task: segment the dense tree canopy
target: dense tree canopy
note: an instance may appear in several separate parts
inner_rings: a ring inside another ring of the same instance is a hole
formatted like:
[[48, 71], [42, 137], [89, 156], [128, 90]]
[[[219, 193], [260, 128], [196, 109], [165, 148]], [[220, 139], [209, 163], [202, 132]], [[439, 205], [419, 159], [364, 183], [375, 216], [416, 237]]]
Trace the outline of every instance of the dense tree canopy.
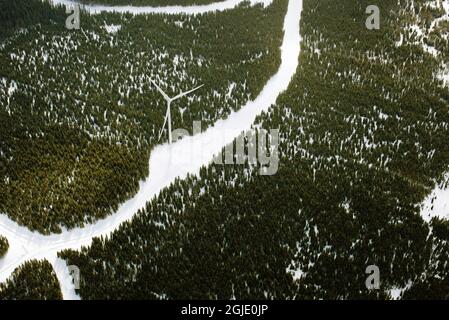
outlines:
[[12, 1], [8, 0], [0, 0], [0, 40], [4, 37], [12, 33], [19, 28], [27, 27], [34, 24], [42, 24], [46, 25], [49, 24], [64, 23], [65, 20], [64, 15], [65, 13], [62, 7], [53, 8], [47, 0], [43, 1], [29, 0], [16, 0]]
[[[448, 298], [449, 286], [449, 229], [447, 220], [434, 218], [427, 224], [420, 215], [420, 203], [438, 182], [444, 184], [449, 162], [449, 94], [438, 75], [449, 57], [448, 28], [443, 22], [431, 30], [431, 21], [442, 15], [441, 8], [432, 7], [425, 0], [378, 1], [382, 16], [381, 30], [365, 29], [367, 0], [305, 0], [301, 22], [302, 48], [298, 70], [288, 89], [268, 112], [258, 117], [256, 125], [267, 129], [278, 128], [281, 134], [279, 171], [273, 176], [260, 176], [256, 167], [248, 165], [211, 165], [202, 169], [199, 176], [190, 176], [166, 188], [130, 221], [123, 224], [109, 238], [95, 238], [90, 246], [79, 251], [65, 250], [58, 255], [82, 270], [80, 294], [83, 299], [119, 298], [124, 299], [221, 299], [232, 298], [307, 299], [390, 298], [399, 290], [403, 298]], [[117, 83], [126, 83], [129, 74], [120, 72], [127, 64], [119, 56], [144, 57], [131, 65], [141, 70], [149, 57], [143, 50], [155, 40], [142, 30], [156, 28], [170, 56], [184, 40], [197, 44], [192, 53], [199, 69], [189, 64], [197, 83], [217, 84], [218, 92], [226, 92], [229, 82], [223, 88], [218, 85], [232, 69], [241, 74], [229, 77], [252, 88], [240, 91], [231, 99], [207, 100], [225, 104], [220, 111], [193, 102], [189, 121], [199, 116], [209, 124], [236, 108], [248, 97], [254, 97], [267, 78], [278, 66], [279, 33], [286, 1], [276, 1], [269, 9], [243, 8], [227, 13], [195, 18], [105, 15], [100, 18], [86, 18], [88, 24], [83, 35], [94, 45], [85, 50], [106, 58], [113, 72], [99, 71], [101, 82], [81, 72], [53, 97], [42, 96], [32, 109], [9, 100], [2, 123], [19, 123], [29, 131], [19, 127], [0, 128], [5, 139], [0, 139], [5, 186], [14, 179], [13, 187], [0, 187], [0, 204], [6, 203], [4, 210], [24, 223], [31, 212], [43, 212], [42, 217], [70, 223], [99, 216], [98, 205], [108, 208], [121, 200], [110, 202], [114, 195], [130, 196], [135, 189], [119, 186], [124, 179], [113, 180], [111, 193], [104, 191], [111, 176], [131, 178], [125, 174], [131, 169], [134, 178], [144, 174], [144, 165], [162, 117], [162, 112], [150, 113], [145, 106], [153, 99], [162, 105], [154, 93], [142, 98], [137, 84], [129, 92]], [[262, 51], [257, 43], [266, 38], [263, 47], [269, 48], [261, 64], [239, 66], [249, 51], [230, 44], [242, 41], [243, 36], [252, 53]], [[80, 183], [72, 189], [58, 179], [69, 163], [82, 159]], [[78, 208], [72, 217], [70, 209], [58, 220], [45, 196], [62, 190], [68, 194], [81, 189], [78, 197], [54, 197], [65, 199], [54, 212], [60, 213], [62, 208]], [[22, 48], [0, 54], [7, 67], [5, 74], [20, 75], [19, 62], [27, 60], [19, 53]], [[89, 112], [49, 112], [48, 102], [55, 108], [69, 92], [75, 94], [71, 101]], [[380, 267], [381, 290], [366, 290], [367, 265]], [[144, 154], [132, 169], [126, 167], [117, 175], [130, 150]], [[31, 130], [33, 121], [17, 115], [40, 113], [48, 127]], [[122, 26], [116, 36], [109, 35], [98, 26], [105, 22]], [[14, 207], [11, 199], [17, 199], [18, 190], [29, 190], [20, 196], [27, 200]], [[189, 33], [192, 28], [205, 35], [208, 45]], [[79, 195], [88, 196], [86, 185], [97, 192], [84, 203]], [[24, 92], [9, 99], [31, 101]], [[199, 67], [202, 62], [215, 70], [209, 74]], [[46, 71], [54, 77], [65, 69], [50, 69]], [[32, 77], [19, 77], [22, 83], [31, 85]], [[72, 70], [80, 65], [70, 61], [65, 68]], [[88, 180], [92, 168], [96, 168], [97, 178]], [[43, 134], [56, 144], [45, 146]], [[70, 38], [74, 47], [82, 43], [78, 38]], [[259, 33], [261, 27], [266, 27], [274, 33]], [[32, 201], [40, 189], [44, 189], [36, 203]], [[108, 41], [127, 49], [117, 51]], [[33, 138], [34, 148], [26, 143], [30, 134]], [[112, 97], [111, 101], [102, 99], [98, 92]], [[23, 297], [19, 289], [8, 296]], [[232, 50], [218, 44], [225, 39]], [[170, 80], [182, 74], [168, 72]], [[119, 101], [112, 110], [107, 108], [112, 101]], [[181, 115], [176, 115], [174, 121], [182, 125]], [[36, 229], [48, 222], [37, 220]], [[66, 133], [59, 135], [54, 132], [62, 127]], [[39, 43], [39, 37], [31, 33], [30, 38]], [[10, 80], [4, 87], [4, 93], [12, 86]], [[23, 38], [6, 49], [16, 48]], [[115, 156], [106, 152], [113, 145]], [[141, 127], [152, 128], [140, 135]], [[172, 47], [165, 37], [175, 41]], [[131, 38], [134, 45], [125, 45]]]
[[25, 263], [14, 271], [10, 278], [8, 278], [6, 282], [0, 284], [0, 300], [58, 300], [62, 299], [62, 295], [58, 281], [51, 265], [47, 260], [37, 261], [36, 259]]

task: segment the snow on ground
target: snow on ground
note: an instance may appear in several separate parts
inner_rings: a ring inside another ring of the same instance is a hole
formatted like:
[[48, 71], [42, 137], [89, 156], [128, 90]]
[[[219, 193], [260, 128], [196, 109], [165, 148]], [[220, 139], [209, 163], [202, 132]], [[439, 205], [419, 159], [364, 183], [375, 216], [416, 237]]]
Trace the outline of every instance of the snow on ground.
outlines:
[[[442, 17], [436, 19], [432, 22], [431, 27], [430, 29], [432, 30], [442, 21], [449, 21], [449, 0], [445, 0], [441, 3], [445, 13]], [[441, 0], [437, 0], [439, 1]]]
[[[443, 186], [441, 184], [435, 186], [434, 190], [428, 195], [421, 205], [421, 215], [424, 220], [428, 222], [434, 217], [438, 217], [444, 219], [449, 219], [449, 187], [447, 184]], [[443, 63], [440, 69], [440, 72], [437, 73], [436, 77], [443, 82], [446, 87], [449, 87], [449, 67]], [[444, 0], [442, 4], [446, 14], [441, 17], [437, 19], [432, 23], [431, 30], [441, 21], [445, 20], [449, 21], [449, 0]], [[449, 181], [449, 173], [445, 177], [444, 181]]]
[[50, 260], [57, 277], [60, 284], [61, 291], [65, 300], [80, 300], [80, 297], [76, 294], [75, 287], [75, 281], [69, 272], [69, 270], [66, 261], [55, 256], [54, 255], [53, 260]]
[[[434, 0], [428, 2], [426, 6], [433, 8], [440, 8], [440, 3], [445, 12], [442, 16], [432, 21], [431, 25], [428, 29], [420, 25], [420, 21], [414, 10], [414, 3], [415, 2], [411, 1], [409, 6], [404, 10], [410, 14], [414, 19], [415, 23], [407, 26], [404, 31], [405, 33], [410, 35], [413, 34], [415, 38], [415, 42], [413, 44], [421, 46], [424, 50], [426, 52], [436, 57], [441, 53], [434, 47], [425, 43], [424, 39], [430, 34], [438, 27], [441, 22], [445, 21], [449, 21], [449, 0]], [[396, 43], [397, 47], [404, 45], [404, 34], [401, 34], [400, 39]], [[443, 35], [443, 37], [447, 37], [447, 35]]]
[[410, 280], [403, 288], [396, 287], [392, 287], [389, 291], [390, 295], [391, 296], [393, 300], [399, 300], [404, 291], [405, 291], [411, 287], [412, 283]]
[[[434, 217], [437, 217], [445, 219], [449, 219], [449, 185], [446, 184], [445, 186], [438, 184], [434, 189], [427, 197], [421, 205], [421, 215], [424, 220], [428, 222]], [[447, 174], [444, 180], [449, 182], [449, 174]]]
[[[299, 24], [302, 7], [302, 0], [290, 0], [284, 22], [284, 34], [281, 50], [281, 65], [276, 74], [272, 76], [256, 99], [247, 103], [239, 111], [231, 113], [227, 119], [217, 121], [214, 126], [202, 133], [184, 138], [170, 145], [166, 144], [157, 146], [151, 154], [149, 168], [150, 173], [146, 180], [140, 182], [139, 192], [132, 198], [121, 205], [116, 213], [94, 224], [87, 225], [83, 228], [64, 230], [61, 234], [43, 235], [20, 226], [3, 214], [0, 215], [0, 233], [8, 238], [11, 247], [4, 258], [0, 259], [0, 282], [5, 281], [18, 266], [30, 259], [48, 259], [53, 266], [61, 285], [63, 292], [64, 298], [68, 299], [76, 297], [66, 269], [56, 257], [56, 253], [64, 249], [73, 249], [78, 250], [83, 246], [90, 245], [93, 237], [105, 236], [111, 233], [125, 221], [131, 219], [136, 212], [145, 206], [147, 201], [154, 197], [177, 178], [183, 179], [189, 174], [198, 174], [201, 167], [212, 162], [214, 157], [241, 132], [249, 130], [257, 115], [266, 110], [275, 103], [280, 93], [286, 90], [297, 69], [301, 38], [299, 31]], [[203, 12], [203, 6], [185, 7], [187, 13]], [[235, 4], [241, 1], [230, 0], [216, 4], [223, 6], [230, 3]], [[223, 132], [234, 132], [234, 135], [227, 134], [223, 136]], [[54, 0], [55, 2], [68, 2], [64, 0]], [[263, 0], [266, 5], [272, 0]], [[155, 8], [163, 12], [165, 8]], [[219, 142], [216, 136], [223, 137]], [[252, 0], [253, 4], [260, 0]]]
[[295, 263], [293, 260], [290, 265], [287, 267], [286, 272], [291, 275], [294, 281], [298, 281], [299, 280], [304, 276], [305, 276], [305, 272], [299, 267], [295, 267]]
[[[156, 7], [144, 6], [140, 7], [127, 5], [123, 6], [95, 5], [79, 5], [92, 14], [97, 14], [103, 12], [130, 13], [135, 14], [161, 13], [170, 14], [178, 14], [182, 13], [189, 14], [200, 14], [215, 11], [222, 11], [234, 8], [244, 0], [226, 0], [224, 1], [205, 5], [187, 6], [174, 6]], [[67, 6], [72, 6], [76, 3], [71, 0], [50, 0], [55, 4], [61, 4]], [[266, 6], [271, 4], [272, 0], [249, 0], [252, 5], [260, 3]]]
[[115, 34], [116, 33], [121, 29], [121, 25], [106, 25], [104, 26], [107, 32], [111, 34]]
[[13, 94], [17, 89], [17, 85], [15, 81], [13, 79], [10, 84], [10, 86], [8, 90], [9, 97], [10, 96], [14, 95]]

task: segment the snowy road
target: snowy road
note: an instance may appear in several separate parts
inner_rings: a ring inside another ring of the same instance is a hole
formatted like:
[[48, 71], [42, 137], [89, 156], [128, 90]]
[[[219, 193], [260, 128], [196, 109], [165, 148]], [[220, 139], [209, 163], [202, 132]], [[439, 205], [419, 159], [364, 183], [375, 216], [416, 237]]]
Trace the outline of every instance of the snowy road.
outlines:
[[[225, 0], [225, 1], [213, 3], [205, 5], [187, 6], [173, 6], [155, 7], [143, 6], [145, 7], [127, 5], [123, 6], [88, 5], [81, 5], [84, 9], [93, 14], [97, 14], [103, 12], [113, 12], [122, 13], [143, 14], [155, 13], [176, 14], [189, 14], [193, 15], [198, 14], [216, 11], [222, 11], [234, 8], [244, 0]], [[51, 0], [54, 4], [73, 5], [73, 1], [69, 0]], [[249, 0], [252, 5], [259, 3], [266, 5], [270, 4], [273, 0]]]
[[[11, 220], [5, 214], [0, 214], [0, 233], [8, 238], [10, 244], [10, 248], [6, 256], [0, 260], [0, 282], [8, 278], [15, 268], [30, 259], [47, 259], [53, 266], [60, 282], [63, 295], [65, 299], [79, 299], [74, 290], [65, 262], [56, 257], [57, 252], [66, 249], [79, 249], [83, 246], [88, 246], [94, 237], [105, 236], [117, 229], [121, 223], [128, 220], [152, 198], [171, 183], [178, 177], [183, 178], [190, 174], [198, 174], [201, 166], [211, 163], [214, 155], [221, 151], [224, 146], [232, 141], [240, 132], [249, 130], [257, 115], [266, 110], [275, 102], [280, 93], [286, 90], [297, 68], [300, 49], [300, 41], [299, 24], [302, 7], [302, 0], [290, 0], [284, 22], [284, 35], [281, 50], [281, 65], [276, 74], [272, 76], [256, 99], [247, 103], [237, 112], [232, 113], [227, 119], [217, 121], [214, 126], [204, 132], [193, 137], [187, 137], [171, 145], [166, 144], [156, 147], [151, 154], [149, 167], [150, 173], [146, 180], [140, 183], [139, 193], [121, 205], [116, 213], [104, 219], [86, 227], [66, 230], [59, 234], [45, 236], [21, 226]], [[114, 11], [140, 13], [186, 13], [191, 14], [228, 9], [236, 6], [242, 0], [229, 0], [204, 6], [180, 7], [167, 7], [155, 8], [86, 6], [85, 8], [94, 13], [101, 11]], [[252, 4], [261, 2], [267, 5], [272, 0], [251, 0]], [[65, 0], [52, 0], [56, 3], [69, 3]], [[226, 130], [226, 135], [221, 134]]]

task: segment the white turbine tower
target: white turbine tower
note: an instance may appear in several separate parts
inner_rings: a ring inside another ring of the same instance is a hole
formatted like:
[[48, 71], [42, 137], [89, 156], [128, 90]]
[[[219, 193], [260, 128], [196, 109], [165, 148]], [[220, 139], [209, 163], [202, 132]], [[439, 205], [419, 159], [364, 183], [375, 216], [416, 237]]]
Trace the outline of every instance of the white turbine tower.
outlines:
[[169, 144], [173, 143], [172, 142], [172, 138], [171, 119], [171, 103], [176, 100], [193, 92], [197, 90], [203, 86], [203, 85], [197, 87], [191, 90], [184, 92], [182, 92], [176, 96], [172, 98], [169, 97], [155, 82], [151, 80], [152, 83], [158, 90], [167, 102], [167, 109], [165, 119], [158, 138], [160, 141], [163, 131], [168, 119], [168, 126]]

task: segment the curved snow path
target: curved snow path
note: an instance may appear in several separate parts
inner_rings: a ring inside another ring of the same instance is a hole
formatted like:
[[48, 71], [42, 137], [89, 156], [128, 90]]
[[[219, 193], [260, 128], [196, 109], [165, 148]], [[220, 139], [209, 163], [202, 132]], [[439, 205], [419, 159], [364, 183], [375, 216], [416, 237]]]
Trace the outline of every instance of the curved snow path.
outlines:
[[[6, 256], [0, 260], [0, 282], [5, 281], [14, 270], [27, 260], [36, 259], [46, 259], [52, 264], [60, 283], [64, 299], [79, 299], [74, 290], [65, 261], [57, 258], [57, 252], [66, 249], [78, 250], [83, 246], [89, 246], [93, 238], [108, 235], [118, 228], [123, 222], [131, 219], [138, 210], [144, 207], [149, 200], [158, 195], [161, 190], [171, 184], [177, 178], [183, 179], [189, 174], [198, 174], [201, 167], [212, 162], [214, 155], [218, 154], [224, 146], [232, 142], [239, 133], [249, 130], [254, 122], [257, 115], [268, 110], [270, 106], [274, 104], [279, 94], [286, 90], [297, 69], [301, 38], [299, 30], [299, 25], [302, 7], [302, 0], [290, 0], [284, 22], [284, 35], [281, 50], [281, 64], [277, 73], [270, 78], [259, 95], [254, 101], [250, 101], [237, 112], [232, 112], [226, 120], [219, 120], [205, 132], [185, 138], [171, 145], [166, 144], [157, 146], [151, 153], [149, 167], [150, 173], [146, 180], [140, 183], [139, 193], [121, 205], [116, 213], [104, 219], [83, 228], [65, 230], [60, 234], [44, 235], [31, 231], [27, 228], [19, 225], [3, 214], [0, 215], [0, 233], [8, 238], [10, 244], [10, 248]], [[189, 7], [189, 12], [194, 11], [194, 7]], [[54, 2], [66, 2], [60, 0]], [[236, 2], [232, 0], [227, 2]]]
[[[176, 5], [178, 6], [166, 6], [162, 7], [140, 6], [123, 5], [121, 6], [99, 5], [80, 4], [80, 7], [83, 8], [92, 14], [97, 14], [103, 12], [129, 13], [136, 14], [162, 13], [167, 14], [189, 14], [193, 15], [216, 11], [222, 11], [234, 8], [244, 0], [226, 0], [219, 2], [204, 5], [186, 6]], [[55, 4], [59, 4], [73, 6], [75, 1], [71, 0], [50, 0]], [[273, 0], [249, 0], [251, 4], [262, 3], [264, 6], [271, 3]]]

